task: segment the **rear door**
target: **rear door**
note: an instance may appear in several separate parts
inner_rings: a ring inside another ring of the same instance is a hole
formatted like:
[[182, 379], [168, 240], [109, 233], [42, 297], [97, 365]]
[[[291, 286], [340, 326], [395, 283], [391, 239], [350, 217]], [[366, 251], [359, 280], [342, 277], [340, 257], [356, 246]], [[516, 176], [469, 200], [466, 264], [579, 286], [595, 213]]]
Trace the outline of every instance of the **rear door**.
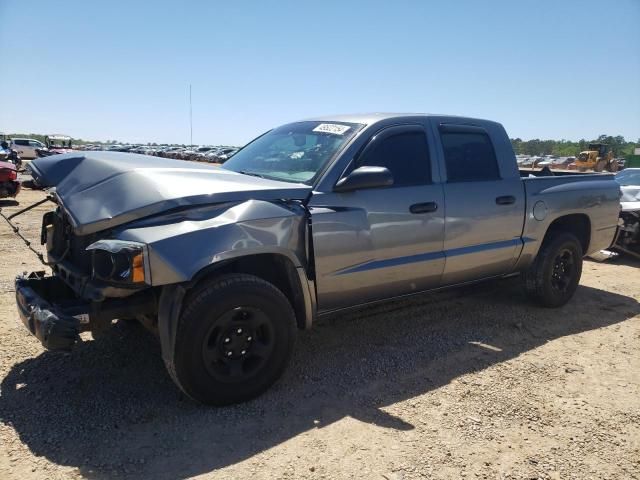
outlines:
[[383, 166], [390, 170], [394, 178], [393, 186], [364, 189], [345, 193], [331, 192], [314, 192], [308, 205], [311, 213], [313, 246], [319, 311], [327, 311], [428, 289], [439, 286], [444, 264], [443, 244], [444, 222], [443, 186], [433, 181], [433, 169], [426, 132], [422, 125], [401, 125], [388, 127], [376, 133], [346, 171], [362, 166]]
[[[515, 156], [510, 165], [507, 151], [500, 144], [501, 157], [499, 161], [493, 139], [497, 137], [496, 132], [489, 132], [482, 127], [462, 124], [449, 123], [437, 125], [446, 175], [444, 190], [446, 206], [444, 247], [446, 260], [442, 284], [454, 284], [510, 272], [522, 247], [522, 235], [525, 207], [524, 187], [515, 167]], [[509, 145], [508, 152], [514, 153]]]

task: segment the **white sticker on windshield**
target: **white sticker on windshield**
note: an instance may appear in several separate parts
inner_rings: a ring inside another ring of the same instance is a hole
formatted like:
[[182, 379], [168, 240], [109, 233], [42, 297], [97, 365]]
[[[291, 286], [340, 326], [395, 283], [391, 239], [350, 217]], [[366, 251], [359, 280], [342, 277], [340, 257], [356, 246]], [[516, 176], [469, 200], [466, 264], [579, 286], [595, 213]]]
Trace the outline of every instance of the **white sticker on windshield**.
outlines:
[[342, 135], [350, 129], [350, 126], [348, 126], [337, 124], [325, 124], [323, 123], [314, 128], [312, 132], [330, 133], [328, 134]]

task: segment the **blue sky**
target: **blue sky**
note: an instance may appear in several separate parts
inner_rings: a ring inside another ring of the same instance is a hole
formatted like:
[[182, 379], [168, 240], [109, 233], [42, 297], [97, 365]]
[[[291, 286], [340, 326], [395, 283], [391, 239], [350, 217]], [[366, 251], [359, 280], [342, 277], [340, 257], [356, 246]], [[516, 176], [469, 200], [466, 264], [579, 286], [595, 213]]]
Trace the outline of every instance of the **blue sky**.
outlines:
[[640, 135], [640, 0], [408, 1], [242, 1], [125, 2], [0, 0], [0, 56], [5, 64], [0, 69], [0, 130], [13, 132], [64, 133], [80, 138], [137, 142], [189, 142], [188, 84], [193, 84], [194, 143], [242, 144], [274, 125], [323, 114], [380, 111], [435, 112], [483, 117], [503, 122], [511, 137], [588, 139], [604, 133], [636, 140]]

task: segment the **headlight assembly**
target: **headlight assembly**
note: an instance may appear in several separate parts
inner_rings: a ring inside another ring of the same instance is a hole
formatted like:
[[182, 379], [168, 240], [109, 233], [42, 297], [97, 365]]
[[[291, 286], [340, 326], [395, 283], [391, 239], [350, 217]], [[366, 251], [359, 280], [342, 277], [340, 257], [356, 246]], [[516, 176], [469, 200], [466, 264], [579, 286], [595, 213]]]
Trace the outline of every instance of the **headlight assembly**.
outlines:
[[146, 256], [146, 248], [144, 244], [136, 242], [117, 240], [107, 240], [98, 241], [88, 246], [85, 250], [92, 251], [92, 269], [94, 278], [105, 281], [114, 283], [131, 284], [148, 283], [149, 278], [147, 265], [145, 260]]

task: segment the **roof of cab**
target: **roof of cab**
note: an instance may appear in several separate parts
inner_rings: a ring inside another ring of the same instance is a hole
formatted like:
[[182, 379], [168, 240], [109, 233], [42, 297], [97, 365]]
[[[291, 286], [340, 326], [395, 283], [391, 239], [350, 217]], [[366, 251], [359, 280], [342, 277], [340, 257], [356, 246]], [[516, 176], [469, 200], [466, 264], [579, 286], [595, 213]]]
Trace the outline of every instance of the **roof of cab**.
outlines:
[[322, 121], [329, 122], [333, 121], [369, 125], [385, 120], [397, 118], [397, 119], [406, 118], [427, 117], [442, 117], [463, 119], [467, 121], [489, 122], [496, 123], [489, 120], [452, 115], [424, 113], [397, 113], [376, 112], [372, 113], [352, 114], [328, 115], [304, 119], [307, 121]]

